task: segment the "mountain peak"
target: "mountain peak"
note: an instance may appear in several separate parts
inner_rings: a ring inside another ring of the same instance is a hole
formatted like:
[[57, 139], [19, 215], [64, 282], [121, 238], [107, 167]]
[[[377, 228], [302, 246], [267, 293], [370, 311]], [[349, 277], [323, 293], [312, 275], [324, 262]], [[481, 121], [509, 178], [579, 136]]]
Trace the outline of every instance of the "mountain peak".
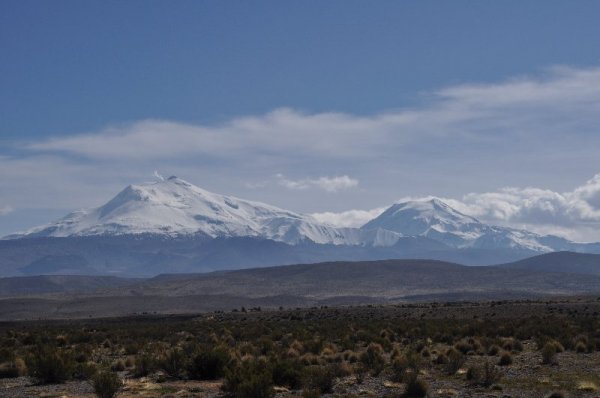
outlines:
[[427, 198], [429, 199], [412, 200], [395, 203], [382, 213], [381, 215], [365, 224], [361, 229], [375, 229], [380, 228], [389, 230], [407, 235], [421, 235], [425, 236], [459, 232], [464, 233], [471, 230], [478, 229], [483, 225], [476, 219], [466, 215], [456, 210], [438, 198]]
[[544, 237], [525, 231], [488, 225], [460, 212], [437, 197], [394, 203], [379, 216], [359, 228], [337, 228], [318, 223], [312, 217], [296, 213], [265, 204], [209, 192], [173, 175], [166, 179], [160, 177], [155, 181], [127, 186], [108, 202], [97, 208], [73, 212], [53, 223], [9, 236], [4, 238], [13, 239], [24, 237], [57, 237], [143, 234], [169, 236], [196, 235], [214, 238], [247, 237], [273, 240], [293, 244], [308, 241], [320, 244], [392, 246], [402, 237], [425, 237], [455, 248], [475, 248], [492, 249], [503, 248], [539, 251], [550, 251], [554, 247], [568, 248], [571, 243], [551, 236]]
[[156, 181], [127, 186], [107, 203], [97, 208], [72, 213], [53, 223], [30, 230], [24, 233], [9, 236], [15, 238], [26, 236], [53, 237], [104, 235], [153, 234], [174, 236], [197, 234], [212, 237], [256, 237], [281, 241], [294, 244], [306, 240], [326, 244], [359, 244], [360, 234], [319, 224], [310, 217], [265, 204], [209, 192], [175, 176], [165, 179], [161, 178]]

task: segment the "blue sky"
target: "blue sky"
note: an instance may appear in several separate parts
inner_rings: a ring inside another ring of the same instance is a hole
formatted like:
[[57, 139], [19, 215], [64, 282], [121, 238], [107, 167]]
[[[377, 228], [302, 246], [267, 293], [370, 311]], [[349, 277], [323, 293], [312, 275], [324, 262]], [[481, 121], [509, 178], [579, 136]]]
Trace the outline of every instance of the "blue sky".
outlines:
[[150, 179], [154, 170], [179, 176], [207, 189], [267, 202], [296, 211], [327, 214], [329, 222], [348, 222], [357, 212], [376, 209], [401, 198], [434, 195], [455, 200], [464, 210], [489, 221], [558, 233], [582, 240], [599, 239], [600, 200], [595, 208], [599, 149], [600, 53], [598, 46], [600, 3], [592, 1], [417, 1], [244, 2], [240, 1], [4, 1], [0, 3], [0, 206], [0, 235], [48, 221], [76, 208], [101, 205], [125, 185]]

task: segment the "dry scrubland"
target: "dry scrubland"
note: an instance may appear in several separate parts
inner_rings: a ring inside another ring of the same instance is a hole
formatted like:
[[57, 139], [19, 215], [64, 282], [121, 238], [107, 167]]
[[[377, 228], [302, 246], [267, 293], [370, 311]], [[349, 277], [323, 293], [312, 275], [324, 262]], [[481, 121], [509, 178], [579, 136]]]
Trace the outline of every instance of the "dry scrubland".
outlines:
[[230, 396], [243, 398], [290, 397], [550, 397], [592, 397], [600, 394], [600, 299], [587, 297], [544, 301], [512, 301], [477, 303], [439, 303], [374, 307], [291, 309], [260, 312], [257, 308], [224, 313], [220, 312], [196, 316], [148, 317], [73, 321], [0, 323], [0, 397], [113, 397], [195, 397]]

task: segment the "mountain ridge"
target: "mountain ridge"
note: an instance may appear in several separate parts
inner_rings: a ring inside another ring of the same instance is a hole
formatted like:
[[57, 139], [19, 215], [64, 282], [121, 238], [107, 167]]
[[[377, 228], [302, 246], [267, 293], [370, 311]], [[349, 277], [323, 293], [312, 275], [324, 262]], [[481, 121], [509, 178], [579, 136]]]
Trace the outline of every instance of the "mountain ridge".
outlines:
[[338, 228], [318, 222], [312, 217], [266, 204], [213, 193], [192, 185], [176, 176], [149, 183], [128, 186], [101, 207], [73, 212], [55, 222], [18, 234], [10, 235], [0, 240], [0, 276], [74, 274], [140, 276], [150, 276], [165, 272], [197, 272], [335, 260], [432, 259], [458, 262], [469, 265], [488, 265], [519, 260], [536, 254], [566, 250], [578, 252], [600, 253], [600, 244], [581, 244], [551, 235], [542, 236], [528, 231], [488, 225], [458, 211], [438, 198], [394, 203], [381, 214], [358, 228]]
[[56, 222], [4, 237], [3, 239], [15, 239], [27, 237], [61, 237], [103, 235], [155, 234], [169, 236], [193, 235], [211, 238], [234, 237], [254, 237], [282, 242], [294, 245], [304, 241], [310, 241], [318, 244], [392, 246], [402, 237], [421, 236], [436, 240], [452, 248], [461, 249], [467, 248], [490, 249], [504, 248], [530, 250], [536, 252], [549, 252], [557, 250], [585, 251], [587, 246], [550, 235], [543, 236], [528, 231], [489, 225], [456, 210], [438, 198], [398, 202], [391, 205], [381, 214], [358, 228], [342, 228], [320, 223], [311, 216], [283, 209], [267, 204], [209, 192], [177, 177], [173, 176], [153, 182], [128, 186], [105, 204], [97, 208], [72, 212]]

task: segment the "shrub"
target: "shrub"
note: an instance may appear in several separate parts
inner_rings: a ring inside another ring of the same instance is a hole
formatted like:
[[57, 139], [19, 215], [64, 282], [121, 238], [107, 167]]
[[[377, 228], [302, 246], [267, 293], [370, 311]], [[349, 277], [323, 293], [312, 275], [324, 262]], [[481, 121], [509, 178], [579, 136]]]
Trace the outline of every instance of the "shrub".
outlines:
[[272, 380], [272, 375], [268, 370], [267, 363], [251, 360], [242, 362], [233, 367], [228, 368], [225, 372], [225, 381], [222, 387], [224, 391], [230, 393], [237, 398], [271, 398], [274, 394]]
[[481, 379], [483, 374], [481, 368], [476, 366], [470, 366], [467, 371], [466, 375], [466, 379], [470, 381], [476, 382]]
[[584, 353], [587, 351], [587, 347], [586, 344], [580, 341], [576, 343], [575, 350], [578, 353]]
[[522, 342], [520, 340], [516, 339], [513, 342], [513, 351], [517, 351], [519, 352], [523, 351], [524, 347]]
[[549, 395], [548, 398], [566, 398], [566, 396], [563, 392], [557, 391], [559, 392], [554, 392]]
[[73, 378], [80, 380], [88, 380], [92, 378], [96, 374], [97, 370], [97, 365], [93, 362], [86, 362], [84, 363], [77, 363], [74, 368]]
[[474, 350], [474, 346], [467, 341], [461, 341], [457, 343], [456, 343], [454, 347], [457, 350], [464, 354], [466, 354], [469, 352]]
[[0, 379], [10, 379], [15, 377], [19, 377], [21, 375], [15, 361], [10, 361], [12, 362], [7, 362], [0, 364]]
[[146, 376], [152, 372], [156, 370], [157, 366], [156, 359], [149, 354], [145, 353], [144, 354], [138, 355], [135, 360], [135, 364], [134, 375], [136, 377], [141, 377]]
[[225, 373], [225, 369], [231, 360], [229, 353], [224, 349], [212, 349], [214, 350], [201, 352], [193, 357], [190, 366], [188, 370], [190, 378], [200, 380], [214, 380], [223, 377]]
[[558, 363], [557, 358], [557, 349], [556, 345], [551, 342], [547, 342], [543, 347], [542, 350], [542, 362], [545, 364], [549, 364], [553, 365]]
[[513, 363], [513, 359], [510, 353], [508, 352], [504, 352], [501, 356], [499, 361], [498, 364], [498, 365], [503, 366], [507, 366], [512, 364]]
[[404, 382], [413, 376], [419, 374], [419, 369], [421, 364], [419, 355], [415, 353], [412, 353], [407, 356], [402, 355], [397, 357], [392, 363], [391, 369], [392, 373], [391, 377], [393, 381], [400, 382]]
[[309, 366], [304, 369], [304, 373], [303, 382], [304, 387], [310, 389], [318, 389], [322, 393], [330, 393], [333, 391], [333, 387], [335, 378], [334, 372], [331, 366], [322, 367], [320, 366]]
[[372, 343], [367, 347], [367, 349], [360, 357], [360, 362], [364, 365], [366, 369], [370, 370], [371, 374], [375, 376], [379, 375], [383, 369], [385, 364], [385, 361], [383, 357], [383, 350], [380, 344]]
[[417, 378], [416, 376], [412, 377], [407, 381], [404, 393], [402, 396], [406, 398], [423, 398], [427, 397], [429, 388], [426, 382]]
[[447, 374], [451, 375], [455, 374], [466, 362], [465, 356], [459, 351], [451, 347], [446, 354], [448, 361], [446, 365]]
[[319, 389], [304, 389], [302, 392], [302, 398], [319, 398], [321, 395], [321, 393]]
[[500, 370], [490, 362], [486, 360], [483, 366], [472, 366], [468, 369], [466, 377], [474, 384], [486, 387], [489, 387], [500, 380], [501, 376]]
[[67, 353], [49, 345], [38, 345], [31, 355], [28, 360], [27, 367], [31, 376], [37, 379], [43, 384], [60, 383], [72, 378], [74, 369], [74, 359]]
[[94, 375], [92, 381], [94, 390], [96, 394], [99, 398], [114, 398], [122, 386], [122, 382], [118, 375], [108, 370], [104, 370]]
[[343, 362], [336, 363], [332, 365], [332, 369], [335, 376], [336, 377], [346, 377], [351, 375], [355, 372], [354, 371], [352, 367], [348, 362], [342, 361]]
[[356, 382], [357, 384], [361, 384], [363, 383], [367, 372], [363, 365], [361, 364], [360, 364], [356, 367], [355, 374]]
[[169, 376], [177, 378], [181, 376], [186, 367], [186, 359], [181, 349], [175, 349], [171, 350], [163, 357], [161, 361], [160, 366]]
[[301, 387], [303, 375], [302, 372], [302, 365], [298, 361], [289, 359], [283, 359], [275, 362], [272, 368], [272, 376], [274, 384], [280, 386], [286, 386], [292, 389], [297, 389]]
[[492, 345], [488, 350], [488, 354], [489, 356], [493, 356], [497, 355], [500, 351], [500, 347], [497, 345]]
[[440, 365], [447, 364], [448, 362], [448, 357], [443, 353], [439, 353], [441, 354], [438, 354], [434, 362], [436, 364]]
[[125, 364], [123, 360], [116, 360], [111, 366], [111, 370], [117, 372], [126, 370], [125, 369]]

